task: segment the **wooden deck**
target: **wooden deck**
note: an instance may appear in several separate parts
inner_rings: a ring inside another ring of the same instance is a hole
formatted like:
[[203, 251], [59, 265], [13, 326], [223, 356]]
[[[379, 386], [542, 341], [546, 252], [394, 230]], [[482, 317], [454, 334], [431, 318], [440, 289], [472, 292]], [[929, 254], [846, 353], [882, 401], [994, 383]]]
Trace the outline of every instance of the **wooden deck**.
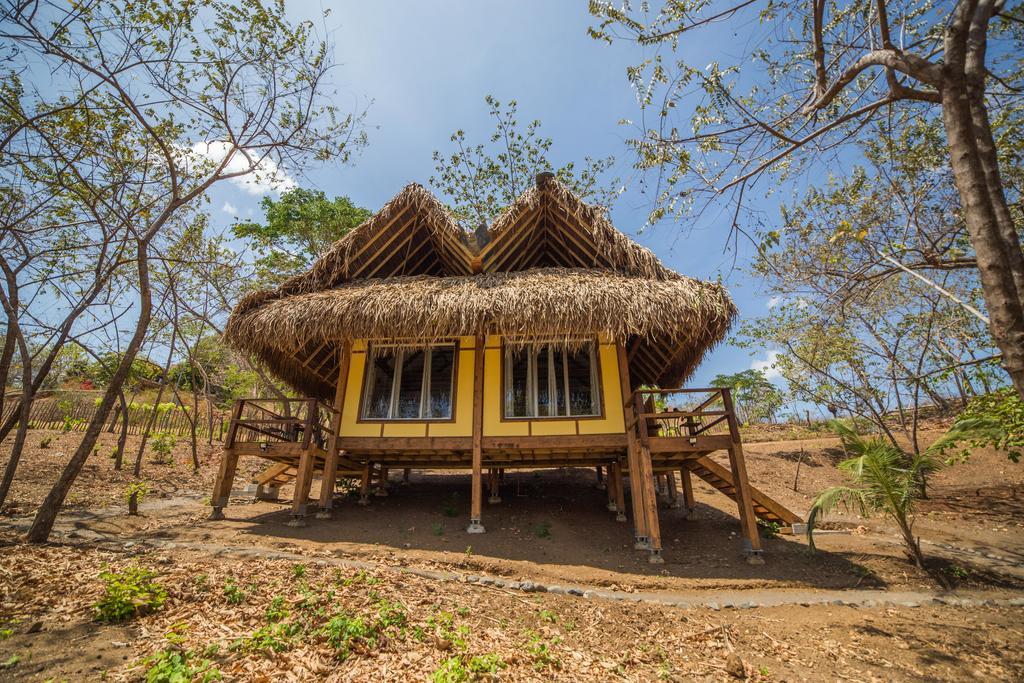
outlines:
[[[375, 480], [386, 479], [389, 469], [467, 470], [486, 480], [496, 501], [500, 470], [521, 468], [596, 467], [598, 479], [607, 478], [610, 508], [622, 522], [627, 508], [624, 477], [628, 477], [637, 543], [647, 548], [659, 537], [655, 488], [666, 493], [672, 505], [694, 508], [691, 475], [697, 476], [736, 502], [749, 552], [759, 552], [755, 517], [788, 528], [801, 519], [747, 482], [739, 430], [728, 389], [709, 389], [637, 390], [625, 400], [627, 430], [621, 434], [549, 436], [479, 437], [479, 464], [474, 468], [475, 437], [471, 436], [445, 437], [352, 437], [339, 433], [340, 415], [332, 406], [316, 399], [241, 399], [235, 403], [225, 443], [224, 457], [212, 499], [216, 517], [227, 504], [238, 457], [259, 457], [271, 463], [254, 483], [277, 486], [295, 479], [297, 492], [293, 505], [294, 524], [300, 525], [309, 508], [319, 506], [318, 516], [330, 517], [334, 486], [323, 486], [319, 502], [307, 500], [311, 479], [333, 470], [335, 480], [358, 478], [362, 497], [365, 501]], [[729, 453], [728, 468], [707, 457], [716, 452]], [[646, 480], [655, 482], [653, 487], [637, 487]], [[676, 486], [677, 473], [682, 486], [681, 495]]]

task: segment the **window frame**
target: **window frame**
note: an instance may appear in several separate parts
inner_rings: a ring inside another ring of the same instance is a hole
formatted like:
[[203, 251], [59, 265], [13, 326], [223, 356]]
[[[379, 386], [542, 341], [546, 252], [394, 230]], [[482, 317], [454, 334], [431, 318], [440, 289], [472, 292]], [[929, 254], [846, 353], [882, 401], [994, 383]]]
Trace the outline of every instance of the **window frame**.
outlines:
[[[448, 423], [455, 422], [457, 415], [457, 393], [460, 350], [459, 340], [455, 339], [428, 344], [411, 346], [390, 342], [367, 342], [366, 361], [363, 373], [357, 423], [370, 423], [374, 424], [387, 423]], [[429, 399], [430, 382], [428, 381], [432, 363], [432, 354], [425, 354], [423, 373], [421, 377], [420, 398], [420, 416], [407, 418], [399, 417], [370, 417], [366, 415], [371, 389], [371, 376], [374, 371], [373, 358], [376, 349], [394, 349], [398, 357], [391, 383], [391, 391], [388, 411], [391, 416], [396, 409], [398, 394], [396, 390], [400, 383], [402, 368], [406, 354], [411, 351], [424, 351], [447, 347], [452, 348], [453, 358], [450, 384], [451, 406], [450, 417], [422, 417], [423, 409]]]
[[[596, 396], [599, 412], [592, 414], [571, 414], [569, 401], [567, 356], [563, 355], [562, 364], [563, 385], [562, 392], [565, 402], [566, 415], [537, 416], [538, 400], [535, 384], [535, 372], [528, 371], [527, 382], [529, 389], [528, 405], [531, 405], [534, 415], [526, 416], [516, 416], [508, 415], [506, 401], [509, 377], [509, 360], [513, 345], [523, 349], [522, 345], [510, 343], [503, 337], [501, 345], [500, 402], [500, 418], [501, 422], [542, 421], [567, 421], [604, 419], [606, 415], [600, 352], [600, 339], [589, 337], [569, 342], [583, 342], [589, 347], [591, 355], [591, 371], [592, 391]], [[563, 354], [567, 353], [567, 345], [563, 339], [540, 340], [530, 342], [525, 346], [532, 348], [541, 345], [549, 345], [549, 367], [555, 365], [551, 357], [550, 345], [560, 345]], [[549, 393], [554, 379], [554, 373], [549, 372]], [[532, 360], [529, 367], [535, 367]]]

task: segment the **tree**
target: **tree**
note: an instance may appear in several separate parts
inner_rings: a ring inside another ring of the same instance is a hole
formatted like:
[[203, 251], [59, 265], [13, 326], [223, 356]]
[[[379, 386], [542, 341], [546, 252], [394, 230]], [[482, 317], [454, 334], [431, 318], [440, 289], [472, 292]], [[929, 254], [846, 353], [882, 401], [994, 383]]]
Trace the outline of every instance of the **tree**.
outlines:
[[370, 210], [354, 205], [348, 197], [336, 197], [330, 201], [321, 190], [309, 190], [297, 187], [286, 191], [277, 199], [265, 196], [261, 202], [265, 215], [265, 222], [243, 221], [231, 226], [234, 237], [250, 240], [249, 244], [258, 254], [255, 264], [257, 280], [252, 287], [262, 289], [271, 287], [291, 276], [307, 270], [314, 260], [335, 242], [373, 215]]
[[762, 370], [749, 369], [738, 373], [716, 375], [711, 382], [712, 386], [732, 389], [734, 402], [738, 419], [744, 424], [767, 419], [773, 419], [784, 403], [784, 396], [781, 390], [770, 381]]
[[[21, 138], [19, 164], [11, 170], [17, 185], [39, 188], [66, 199], [72, 217], [85, 216], [95, 233], [81, 230], [91, 243], [123, 245], [117, 275], [130, 284], [135, 296], [112, 299], [116, 318], [131, 310], [135, 321], [118, 365], [79, 446], [39, 510], [27, 537], [34, 542], [46, 541], [63, 500], [90, 453], [145, 338], [154, 310], [150, 263], [170, 234], [192, 225], [197, 207], [212, 186], [226, 181], [257, 182], [280, 188], [284, 171], [301, 168], [308, 160], [346, 159], [364, 143], [360, 114], [343, 115], [325, 101], [331, 64], [326, 43], [315, 40], [310, 23], [289, 24], [282, 2], [204, 0], [182, 4], [162, 1], [57, 3], [38, 1], [0, 3], [0, 35], [8, 47], [7, 64], [13, 75], [41, 68], [54, 76], [46, 91], [7, 86], [17, 78], [11, 74], [2, 90], [5, 124]], [[21, 316], [25, 311], [4, 302], [9, 315]], [[38, 159], [60, 161], [39, 167]], [[54, 232], [47, 223], [43, 236]], [[92, 136], [82, 140], [82, 128]]]
[[899, 527], [909, 559], [920, 568], [924, 568], [924, 557], [913, 531], [915, 503], [921, 495], [923, 478], [940, 467], [928, 453], [909, 456], [881, 438], [864, 438], [839, 421], [832, 421], [832, 427], [839, 434], [846, 452], [853, 456], [839, 464], [839, 468], [847, 474], [852, 485], [832, 487], [820, 493], [813, 502], [808, 515], [807, 535], [810, 548], [814, 550], [813, 533], [819, 517], [841, 506], [856, 509], [864, 518], [879, 512], [891, 518]]
[[607, 177], [616, 160], [611, 156], [601, 159], [585, 157], [580, 170], [573, 161], [556, 168], [549, 157], [554, 140], [540, 135], [541, 121], [533, 120], [523, 129], [518, 120], [518, 104], [514, 99], [504, 105], [489, 94], [484, 98], [496, 128], [485, 144], [470, 144], [461, 128], [451, 135], [450, 140], [457, 149], [447, 154], [437, 151], [433, 153], [436, 175], [429, 179], [430, 184], [446, 197], [455, 218], [473, 229], [489, 225], [494, 218], [532, 185], [537, 173], [549, 170], [581, 198], [608, 209], [618, 196], [619, 179]]
[[[1017, 219], [1009, 204], [994, 131], [1008, 108], [1020, 104], [1022, 72], [1019, 58], [1024, 18], [1020, 4], [1008, 9], [1002, 0], [957, 0], [951, 3], [924, 3], [907, 0], [779, 0], [763, 6], [746, 0], [720, 3], [703, 0], [670, 1], [655, 9], [591, 1], [590, 10], [600, 21], [590, 34], [604, 40], [626, 37], [659, 50], [651, 59], [628, 69], [628, 77], [641, 96], [643, 107], [654, 110], [658, 124], [635, 142], [639, 167], [657, 170], [657, 205], [651, 219], [686, 212], [699, 200], [702, 208], [723, 197], [734, 205], [733, 229], [742, 230], [741, 215], [751, 209], [749, 190], [766, 177], [788, 178], [827, 158], [839, 163], [845, 142], [858, 138], [871, 121], [885, 119], [904, 122], [939, 112], [964, 222], [973, 247], [993, 338], [1002, 354], [1002, 364], [1020, 395], [1024, 396], [1024, 263]], [[699, 31], [712, 38], [742, 31], [748, 50], [727, 67], [713, 61], [705, 68], [692, 66], [682, 58], [670, 64], [663, 56], [678, 49], [684, 38]], [[687, 107], [694, 90], [704, 94], [686, 123], [679, 121], [678, 109]], [[760, 66], [759, 78], [751, 78], [750, 64]], [[691, 133], [680, 131], [688, 123]]]

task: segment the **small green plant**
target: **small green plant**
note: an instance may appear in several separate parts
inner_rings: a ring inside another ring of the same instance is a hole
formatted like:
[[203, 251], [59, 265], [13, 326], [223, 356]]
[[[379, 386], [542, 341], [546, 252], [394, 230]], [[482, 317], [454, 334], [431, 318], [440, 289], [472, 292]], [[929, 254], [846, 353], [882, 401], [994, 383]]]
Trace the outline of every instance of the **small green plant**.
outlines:
[[773, 539], [779, 536], [781, 529], [781, 524], [774, 521], [769, 521], [762, 519], [758, 519], [757, 524], [761, 531], [763, 536], [767, 539]]
[[770, 674], [769, 669], [765, 666], [760, 666], [758, 670], [759, 675], [763, 677], [768, 677]]
[[557, 622], [557, 614], [550, 610], [542, 609], [539, 614], [540, 620], [553, 624]]
[[237, 584], [234, 579], [230, 578], [226, 580], [223, 590], [223, 593], [228, 603], [232, 605], [237, 605], [242, 603], [245, 599], [245, 593]]
[[527, 649], [527, 651], [533, 661], [534, 669], [540, 671], [549, 668], [559, 669], [561, 665], [559, 658], [552, 648], [560, 642], [556, 637], [549, 643], [537, 634], [531, 634], [530, 640]]
[[8, 659], [1, 663], [0, 664], [0, 670], [10, 669], [17, 665], [22, 659], [21, 655], [16, 653], [11, 655]]
[[971, 573], [969, 569], [956, 565], [950, 565], [943, 570], [958, 581], [962, 581], [968, 579]]
[[545, 521], [533, 527], [533, 532], [536, 537], [544, 539], [547, 539], [551, 537], [550, 529], [551, 525], [550, 522]]
[[431, 525], [432, 533], [436, 536], [442, 536], [444, 533], [444, 525], [440, 523], [434, 523]]
[[137, 482], [133, 482], [126, 487], [123, 494], [125, 501], [135, 500], [136, 504], [140, 504], [148, 493], [151, 491], [147, 483], [143, 481], [139, 481]]
[[390, 627], [401, 627], [405, 626], [408, 620], [404, 605], [396, 601], [391, 601], [381, 598], [377, 604], [378, 611], [377, 628], [380, 630], [384, 630]]
[[265, 610], [265, 616], [268, 621], [272, 623], [283, 621], [289, 615], [288, 611], [285, 607], [285, 599], [281, 596], [275, 596]]
[[348, 657], [354, 649], [361, 648], [373, 648], [376, 644], [376, 633], [372, 626], [360, 617], [356, 617], [346, 613], [339, 613], [330, 619], [324, 627], [323, 632], [329, 645], [334, 648], [336, 657], [343, 662]]
[[349, 578], [343, 580], [342, 583], [344, 586], [348, 586], [356, 584], [375, 585], [380, 584], [380, 579], [373, 576], [364, 570], [360, 570], [356, 574]]
[[211, 660], [203, 658], [198, 658], [191, 650], [184, 650], [177, 647], [170, 647], [153, 654], [144, 660], [144, 664], [147, 668], [144, 675], [147, 683], [180, 683], [198, 681], [205, 683], [222, 680], [222, 675]]
[[249, 635], [236, 641], [232, 646], [233, 650], [246, 653], [261, 653], [282, 652], [289, 649], [301, 631], [301, 625], [294, 623], [282, 622], [266, 625], [258, 628]]
[[505, 668], [506, 664], [500, 656], [494, 653], [491, 653], [483, 655], [475, 656], [470, 659], [468, 664], [469, 672], [476, 677], [480, 677], [486, 675], [496, 675], [500, 669]]
[[202, 573], [195, 576], [193, 580], [195, 589], [198, 592], [206, 592], [209, 590], [208, 581], [208, 574]]
[[467, 546], [465, 551], [464, 554], [465, 561], [468, 561], [472, 559], [473, 553], [472, 546]]
[[95, 616], [98, 621], [110, 623], [124, 621], [159, 609], [166, 602], [167, 594], [163, 587], [154, 580], [157, 574], [151, 569], [136, 566], [127, 568], [120, 572], [105, 571], [99, 574], [105, 585], [104, 595], [94, 606]]
[[448, 658], [431, 674], [429, 679], [431, 683], [467, 683], [470, 679], [470, 673], [463, 662], [461, 657], [454, 656]]
[[169, 432], [160, 432], [153, 436], [150, 442], [150, 447], [157, 456], [153, 458], [153, 462], [159, 464], [173, 464], [173, 452], [177, 442], [176, 438]]
[[0, 629], [0, 641], [5, 640], [11, 637], [14, 633], [13, 629], [7, 628], [3, 628], [5, 629]]
[[432, 629], [439, 640], [450, 643], [453, 648], [457, 650], [465, 650], [467, 646], [466, 638], [469, 634], [469, 627], [464, 625], [458, 626], [455, 625], [455, 616], [452, 612], [444, 611], [440, 611], [427, 620], [427, 625]]
[[293, 578], [298, 579], [303, 578], [306, 574], [306, 568], [305, 564], [297, 563], [292, 567], [293, 573]]
[[52, 437], [48, 437], [41, 440], [40, 445], [40, 449], [48, 449], [52, 441]]

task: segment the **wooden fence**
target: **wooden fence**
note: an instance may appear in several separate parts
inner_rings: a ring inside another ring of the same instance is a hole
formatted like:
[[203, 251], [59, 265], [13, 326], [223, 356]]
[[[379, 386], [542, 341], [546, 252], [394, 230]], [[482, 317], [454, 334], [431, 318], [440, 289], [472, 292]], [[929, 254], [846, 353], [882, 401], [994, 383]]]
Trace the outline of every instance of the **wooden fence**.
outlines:
[[[84, 431], [95, 415], [97, 407], [91, 397], [52, 396], [37, 399], [33, 404], [29, 427], [35, 429], [60, 429], [68, 431]], [[130, 404], [126, 415], [116, 403], [105, 424], [105, 431], [119, 433], [126, 418], [129, 434], [143, 434], [152, 416], [153, 406], [149, 404]], [[151, 433], [167, 432], [179, 436], [191, 435], [190, 413], [176, 406], [159, 410]], [[211, 434], [215, 440], [222, 441], [226, 427], [227, 417], [225, 413], [214, 410], [212, 425], [206, 412], [200, 409], [197, 419], [196, 430], [197, 436], [207, 440]], [[9, 396], [5, 401], [3, 420], [7, 419], [14, 410], [18, 409], [18, 398]]]

